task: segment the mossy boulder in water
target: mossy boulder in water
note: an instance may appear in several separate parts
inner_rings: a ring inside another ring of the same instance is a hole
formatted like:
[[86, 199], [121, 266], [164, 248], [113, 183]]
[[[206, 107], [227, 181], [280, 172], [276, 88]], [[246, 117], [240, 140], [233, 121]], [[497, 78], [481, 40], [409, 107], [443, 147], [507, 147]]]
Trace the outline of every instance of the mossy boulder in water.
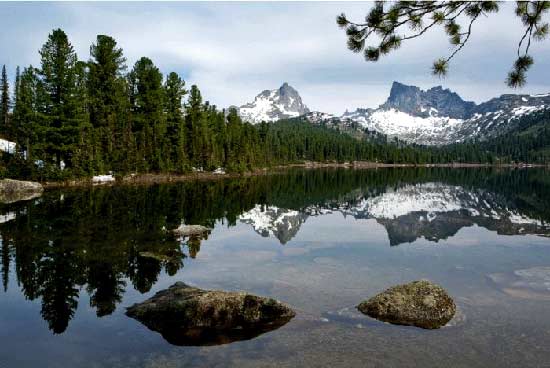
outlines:
[[363, 313], [371, 317], [390, 323], [402, 325], [410, 325], [428, 329], [437, 329], [447, 324], [453, 317], [456, 311], [456, 305], [452, 299], [443, 288], [428, 281], [422, 280], [392, 287], [385, 291], [359, 304], [357, 308]]
[[37, 197], [41, 195], [43, 191], [43, 188], [41, 184], [36, 182], [15, 180], [9, 179], [0, 180], [0, 203], [11, 203], [23, 200], [29, 200]]
[[204, 290], [189, 286], [182, 282], [178, 282], [169, 288], [159, 292], [149, 299], [128, 308], [126, 314], [142, 323], [150, 329], [161, 333], [166, 340], [175, 345], [214, 345], [249, 339], [282, 326], [295, 316], [294, 312], [287, 306], [273, 299], [261, 297], [242, 292], [231, 292], [215, 290]]

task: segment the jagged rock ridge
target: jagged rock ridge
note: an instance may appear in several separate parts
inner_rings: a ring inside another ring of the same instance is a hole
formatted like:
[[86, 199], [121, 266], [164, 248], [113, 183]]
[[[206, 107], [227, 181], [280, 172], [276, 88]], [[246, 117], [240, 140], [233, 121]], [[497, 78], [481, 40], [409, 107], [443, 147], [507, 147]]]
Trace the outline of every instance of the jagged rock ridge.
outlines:
[[476, 139], [481, 140], [497, 136], [515, 128], [520, 118], [535, 112], [550, 109], [550, 94], [532, 95], [520, 95], [506, 94], [477, 105], [473, 102], [464, 100], [457, 94], [440, 86], [423, 91], [417, 87], [394, 82], [388, 100], [376, 109], [366, 109], [360, 108], [352, 112], [346, 112], [339, 119], [360, 124], [364, 128], [376, 131], [391, 137], [397, 137], [404, 142], [429, 145], [442, 145], [464, 141], [468, 139]]

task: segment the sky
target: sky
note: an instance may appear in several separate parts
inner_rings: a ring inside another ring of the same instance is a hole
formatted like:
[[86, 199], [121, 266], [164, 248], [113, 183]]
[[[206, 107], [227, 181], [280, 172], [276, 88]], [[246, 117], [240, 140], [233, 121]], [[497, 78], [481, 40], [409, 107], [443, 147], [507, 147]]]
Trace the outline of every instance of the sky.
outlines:
[[522, 33], [521, 23], [513, 13], [513, 4], [501, 4], [501, 11], [475, 24], [472, 39], [451, 63], [449, 75], [443, 79], [430, 75], [433, 60], [448, 55], [452, 50], [442, 28], [434, 28], [423, 37], [405, 43], [399, 50], [382, 58], [376, 63], [366, 62], [361, 55], [347, 50], [345, 33], [336, 26], [335, 16], [343, 11], [350, 19], [361, 21], [373, 4], [369, 2], [298, 2], [267, 3], [241, 2], [224, 3], [206, 2], [74, 3], [70, 2], [42, 3], [0, 3], [0, 12], [3, 22], [0, 34], [0, 64], [6, 64], [12, 75], [17, 65], [39, 65], [38, 51], [53, 28], [61, 28], [67, 33], [81, 61], [89, 59], [89, 47], [98, 34], [106, 34], [115, 38], [124, 51], [129, 69], [142, 55], [151, 58], [164, 74], [174, 71], [181, 75], [188, 85], [197, 84], [205, 99], [220, 107], [239, 105], [252, 101], [261, 90], [278, 88], [285, 81], [299, 91], [304, 103], [312, 110], [338, 114], [361, 107], [376, 107], [386, 100], [393, 80], [427, 89], [438, 84], [457, 92], [464, 99], [480, 102], [505, 93], [550, 93], [550, 40], [532, 44], [532, 54], [536, 62], [528, 76], [528, 85], [518, 90], [508, 88], [503, 82], [516, 56], [516, 47]]

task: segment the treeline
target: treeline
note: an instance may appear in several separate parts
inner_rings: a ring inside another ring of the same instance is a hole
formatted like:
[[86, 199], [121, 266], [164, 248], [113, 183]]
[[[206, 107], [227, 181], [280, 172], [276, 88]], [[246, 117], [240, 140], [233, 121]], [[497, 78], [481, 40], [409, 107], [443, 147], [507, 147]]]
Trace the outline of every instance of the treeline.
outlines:
[[90, 48], [90, 55], [87, 61], [79, 60], [66, 34], [60, 29], [55, 29], [48, 37], [40, 52], [40, 67], [17, 68], [12, 98], [5, 69], [2, 78], [1, 137], [16, 143], [15, 152], [2, 155], [3, 166], [0, 175], [25, 178], [54, 179], [88, 176], [110, 172], [120, 175], [136, 172], [184, 173], [194, 169], [212, 170], [221, 166], [230, 171], [243, 171], [258, 167], [312, 160], [323, 161], [376, 160], [396, 162], [409, 162], [417, 149], [403, 149], [361, 141], [327, 128], [315, 127], [305, 122], [284, 122], [252, 125], [242, 121], [235, 109], [221, 110], [204, 101], [199, 88], [194, 85], [188, 90], [183, 79], [175, 71], [164, 76], [149, 58], [141, 57], [128, 72], [123, 52], [114, 39], [100, 34]]
[[198, 87], [194, 85], [187, 89], [184, 81], [175, 71], [164, 76], [149, 57], [141, 57], [129, 71], [122, 50], [111, 36], [99, 35], [91, 46], [88, 61], [79, 60], [66, 34], [59, 28], [50, 33], [40, 52], [40, 66], [17, 67], [12, 90], [4, 66], [0, 82], [0, 137], [16, 143], [15, 148], [3, 141], [0, 176], [42, 179], [56, 179], [88, 176], [112, 172], [116, 175], [151, 172], [184, 173], [194, 168], [208, 170], [223, 167], [230, 171], [243, 171], [258, 167], [306, 161], [346, 161], [357, 160], [404, 163], [495, 162], [496, 153], [479, 146], [457, 145], [442, 149], [405, 145], [397, 141], [353, 137], [326, 127], [314, 126], [300, 119], [252, 125], [242, 121], [235, 109], [220, 109], [204, 100]]
[[[165, 77], [149, 58], [141, 57], [128, 73], [123, 52], [114, 39], [101, 34], [91, 46], [88, 62], [79, 60], [66, 34], [58, 28], [51, 33], [40, 51], [40, 67], [27, 66], [22, 71], [17, 67], [13, 99], [6, 93], [2, 93], [2, 136], [17, 143], [15, 155], [4, 155], [7, 169], [17, 176], [83, 176], [109, 172], [121, 173], [136, 172], [185, 172], [194, 167], [207, 169], [222, 166], [232, 169], [241, 169], [255, 165], [261, 145], [260, 132], [250, 125], [243, 123], [234, 110], [222, 111], [204, 101], [197, 86], [186, 89], [184, 80], [173, 71]], [[4, 69], [2, 87], [8, 92], [8, 84]]]

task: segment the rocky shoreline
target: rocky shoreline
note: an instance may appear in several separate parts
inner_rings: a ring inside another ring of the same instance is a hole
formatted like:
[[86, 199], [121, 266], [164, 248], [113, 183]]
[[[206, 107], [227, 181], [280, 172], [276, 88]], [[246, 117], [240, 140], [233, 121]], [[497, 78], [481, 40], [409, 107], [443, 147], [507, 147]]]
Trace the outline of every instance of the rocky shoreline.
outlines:
[[19, 201], [28, 200], [36, 198], [42, 195], [44, 188], [40, 183], [28, 181], [24, 181], [9, 179], [0, 180], [0, 203], [7, 203], [5, 204], [13, 203]]
[[191, 181], [204, 180], [202, 181], [218, 180], [228, 178], [235, 178], [278, 174], [283, 172], [288, 169], [297, 168], [309, 169], [330, 168], [363, 169], [394, 168], [500, 168], [504, 169], [513, 168], [517, 169], [534, 168], [550, 168], [550, 165], [540, 164], [488, 164], [466, 163], [432, 164], [392, 164], [364, 161], [342, 162], [341, 163], [333, 162], [308, 162], [276, 166], [268, 168], [262, 168], [242, 173], [232, 172], [222, 174], [214, 172], [193, 172], [185, 174], [159, 174], [155, 173], [141, 174], [134, 174], [128, 175], [116, 180], [103, 182], [95, 182], [90, 178], [86, 178], [63, 181], [46, 181], [41, 183], [44, 188], [75, 187], [79, 187], [99, 185], [103, 186], [116, 185], [142, 185]]

